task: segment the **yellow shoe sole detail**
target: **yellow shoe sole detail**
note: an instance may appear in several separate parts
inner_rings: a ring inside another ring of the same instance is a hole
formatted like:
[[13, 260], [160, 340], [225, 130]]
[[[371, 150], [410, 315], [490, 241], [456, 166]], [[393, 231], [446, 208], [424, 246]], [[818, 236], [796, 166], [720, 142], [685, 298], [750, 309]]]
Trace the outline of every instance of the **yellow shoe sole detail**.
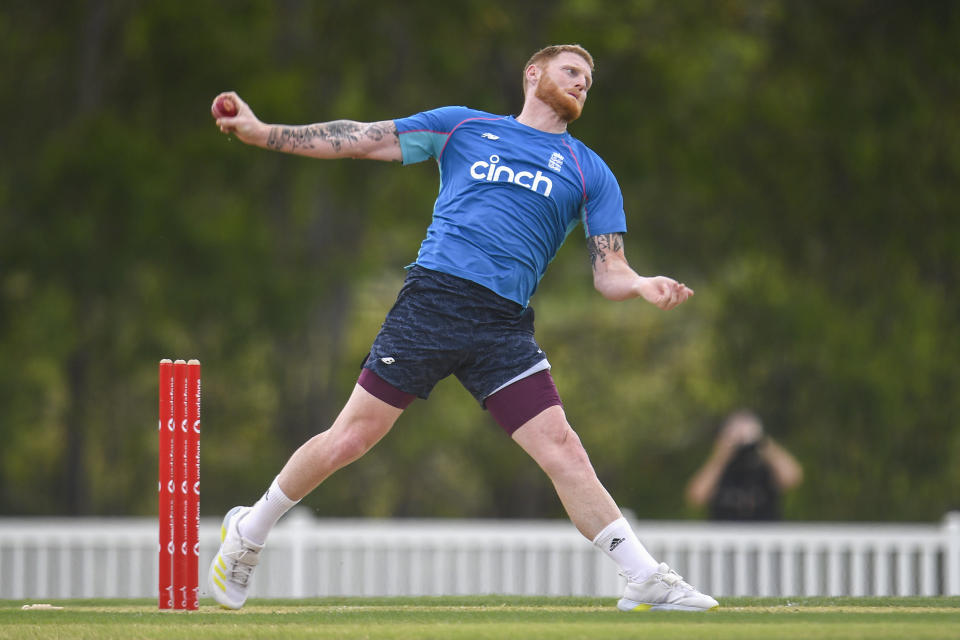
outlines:
[[640, 604], [630, 610], [633, 611], [647, 611], [651, 609], [653, 605], [649, 604]]

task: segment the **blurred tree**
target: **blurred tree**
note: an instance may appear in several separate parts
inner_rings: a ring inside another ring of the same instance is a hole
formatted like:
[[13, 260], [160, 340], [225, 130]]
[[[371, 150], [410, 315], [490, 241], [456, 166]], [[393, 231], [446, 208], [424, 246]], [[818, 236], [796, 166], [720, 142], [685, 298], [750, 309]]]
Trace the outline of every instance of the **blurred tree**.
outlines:
[[[589, 106], [570, 131], [600, 153], [618, 175], [628, 206], [627, 254], [640, 272], [675, 274], [698, 291], [694, 300], [667, 315], [640, 303], [606, 303], [592, 289], [582, 239], [571, 235], [535, 296], [538, 331], [572, 420], [618, 500], [642, 516], [679, 517], [683, 484], [711, 443], [713, 428], [732, 407], [751, 406], [803, 462], [809, 478], [786, 505], [789, 518], [930, 519], [955, 506], [960, 487], [958, 280], [960, 273], [960, 70], [960, 11], [948, 1], [917, 4], [770, 0], [677, 3], [666, 0], [426, 3], [266, 1], [172, 3], [89, 0], [51, 9], [34, 3], [8, 3], [0, 9], [0, 189], [0, 506], [1, 514], [152, 513], [154, 506], [156, 361], [163, 356], [199, 357], [204, 363], [203, 511], [212, 514], [259, 494], [294, 446], [332, 421], [428, 224], [438, 177], [434, 166], [399, 167], [365, 163], [322, 163], [245, 148], [215, 131], [207, 108], [218, 91], [236, 88], [266, 121], [296, 123], [345, 118], [376, 121], [450, 103], [506, 113], [519, 109], [521, 64], [547, 42], [582, 42], [598, 62]], [[306, 501], [323, 515], [560, 516], [560, 506], [542, 475], [453, 381], [446, 381], [425, 404], [418, 401], [367, 461], [343, 471]]]

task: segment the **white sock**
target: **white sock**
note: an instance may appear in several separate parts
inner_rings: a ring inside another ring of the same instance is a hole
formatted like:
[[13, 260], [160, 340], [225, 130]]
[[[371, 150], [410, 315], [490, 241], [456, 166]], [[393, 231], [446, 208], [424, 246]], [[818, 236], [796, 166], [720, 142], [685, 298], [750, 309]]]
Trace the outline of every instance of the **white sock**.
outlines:
[[593, 540], [593, 544], [600, 549], [618, 565], [625, 576], [632, 582], [642, 582], [655, 572], [659, 564], [650, 554], [639, 540], [627, 521], [624, 517], [620, 517], [604, 528]]
[[238, 524], [241, 536], [257, 544], [264, 544], [271, 529], [284, 514], [297, 503], [286, 496], [280, 488], [276, 477], [267, 491], [255, 504], [252, 509]]

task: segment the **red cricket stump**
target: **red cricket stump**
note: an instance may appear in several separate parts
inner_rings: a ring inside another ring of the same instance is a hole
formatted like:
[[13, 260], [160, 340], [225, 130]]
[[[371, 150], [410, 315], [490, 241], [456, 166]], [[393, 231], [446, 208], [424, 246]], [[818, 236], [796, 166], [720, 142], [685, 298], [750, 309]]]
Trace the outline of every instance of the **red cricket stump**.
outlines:
[[186, 609], [194, 610], [198, 608], [199, 514], [200, 484], [200, 442], [201, 408], [201, 366], [198, 360], [192, 359], [187, 364], [187, 388], [188, 396], [187, 419], [188, 432], [186, 442], [187, 483], [186, 578]]
[[173, 607], [173, 577], [172, 572], [173, 544], [173, 497], [174, 493], [173, 476], [173, 452], [174, 422], [173, 417], [174, 391], [173, 364], [170, 359], [160, 360], [158, 385], [159, 393], [159, 410], [158, 431], [159, 435], [158, 474], [159, 573], [159, 587], [158, 608], [169, 609]]
[[185, 609], [186, 597], [186, 574], [187, 488], [186, 460], [187, 416], [188, 397], [187, 390], [186, 362], [182, 359], [174, 361], [174, 378], [176, 394], [174, 410], [175, 433], [174, 448], [174, 482], [175, 490], [174, 513], [174, 524], [175, 528], [173, 573], [174, 587], [174, 609]]
[[159, 608], [187, 609], [194, 610], [198, 608], [199, 500], [199, 446], [201, 391], [200, 361], [165, 360], [160, 361], [159, 374], [160, 417], [158, 522], [159, 526]]

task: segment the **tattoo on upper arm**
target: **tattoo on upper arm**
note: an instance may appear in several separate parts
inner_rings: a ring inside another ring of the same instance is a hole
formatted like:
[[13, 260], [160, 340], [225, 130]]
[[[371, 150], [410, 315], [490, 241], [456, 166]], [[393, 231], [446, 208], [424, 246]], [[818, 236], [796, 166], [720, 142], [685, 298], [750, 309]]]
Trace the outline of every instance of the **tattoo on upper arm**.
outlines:
[[349, 147], [359, 143], [366, 139], [378, 142], [391, 136], [394, 144], [399, 145], [399, 138], [396, 126], [393, 121], [370, 123], [361, 123], [343, 120], [326, 123], [300, 126], [277, 126], [272, 128], [268, 136], [267, 148], [283, 151], [294, 151], [299, 148], [314, 149], [321, 143], [329, 144], [336, 152], [340, 152], [345, 146]]
[[620, 252], [623, 248], [623, 233], [611, 233], [594, 236], [590, 236], [587, 241], [589, 256], [592, 270], [596, 271], [600, 263], [604, 263], [608, 254]]

